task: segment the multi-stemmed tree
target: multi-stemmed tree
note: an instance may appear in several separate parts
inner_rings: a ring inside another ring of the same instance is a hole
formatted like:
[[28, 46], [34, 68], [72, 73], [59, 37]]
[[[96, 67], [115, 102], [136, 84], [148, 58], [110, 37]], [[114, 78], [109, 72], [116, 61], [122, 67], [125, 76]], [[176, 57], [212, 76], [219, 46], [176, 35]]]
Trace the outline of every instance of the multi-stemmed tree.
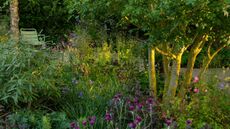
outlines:
[[[218, 52], [222, 49], [229, 44], [230, 28], [229, 24], [230, 22], [228, 15], [230, 8], [229, 6], [230, 2], [228, 1], [202, 0], [179, 0], [175, 1], [147, 0], [136, 0], [138, 1], [129, 0], [129, 2], [126, 6], [123, 12], [124, 16], [127, 17], [128, 21], [136, 25], [146, 31], [149, 36], [151, 41], [153, 45], [153, 49], [156, 49], [159, 53], [163, 55], [163, 60], [165, 76], [165, 80], [164, 95], [166, 99], [172, 99], [176, 94], [178, 83], [179, 76], [180, 72], [181, 62], [182, 56], [185, 51], [189, 51], [189, 57], [187, 61], [187, 68], [185, 73], [184, 78], [183, 84], [180, 90], [180, 95], [184, 97], [185, 90], [191, 83], [193, 69], [197, 56], [201, 51], [204, 46], [208, 46], [207, 57], [204, 61], [203, 67], [200, 73], [200, 76], [206, 70], [211, 61]], [[210, 50], [213, 44], [218, 46], [216, 50], [213, 54], [210, 54]], [[173, 64], [170, 66], [170, 62]]]
[[[117, 28], [121, 25], [125, 26], [131, 24], [148, 35], [149, 47], [150, 73], [150, 89], [156, 97], [157, 93], [155, 67], [154, 61], [155, 57], [154, 56], [155, 52], [160, 53], [163, 57], [163, 64], [165, 76], [164, 95], [164, 100], [172, 100], [177, 95], [177, 91], [179, 91], [180, 96], [183, 97], [187, 88], [190, 87], [194, 65], [197, 57], [204, 47], [207, 48], [207, 55], [204, 60], [203, 67], [200, 72], [200, 77], [204, 73], [211, 61], [217, 53], [229, 44], [230, 19], [227, 14], [230, 10], [230, 2], [227, 0], [178, 0], [174, 1], [166, 0], [129, 0], [125, 2], [121, 0], [109, 0], [93, 1], [89, 0], [81, 1], [68, 0], [66, 2], [71, 12], [78, 12], [81, 20], [91, 24], [95, 24], [100, 26], [104, 26], [106, 22], [110, 22], [111, 28]], [[181, 62], [184, 52], [188, 52], [189, 56], [187, 62], [187, 68], [185, 73], [183, 82], [180, 89], [178, 89], [178, 83], [180, 75]]]

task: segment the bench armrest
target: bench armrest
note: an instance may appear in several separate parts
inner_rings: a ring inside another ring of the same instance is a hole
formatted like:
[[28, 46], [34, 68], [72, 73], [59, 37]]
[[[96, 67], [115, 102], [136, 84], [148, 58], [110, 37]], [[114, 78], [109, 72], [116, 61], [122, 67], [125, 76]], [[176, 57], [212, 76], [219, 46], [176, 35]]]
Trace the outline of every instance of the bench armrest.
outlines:
[[45, 43], [45, 37], [47, 37], [43, 34], [38, 34], [38, 40], [40, 41], [44, 41]]

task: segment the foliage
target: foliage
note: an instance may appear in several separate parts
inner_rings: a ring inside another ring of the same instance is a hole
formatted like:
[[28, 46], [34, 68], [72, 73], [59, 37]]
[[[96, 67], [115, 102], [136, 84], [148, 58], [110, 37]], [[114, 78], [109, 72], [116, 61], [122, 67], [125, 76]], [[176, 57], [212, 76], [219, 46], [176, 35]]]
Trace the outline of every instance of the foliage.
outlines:
[[[58, 76], [58, 73], [55, 73], [56, 69], [58, 69], [57, 64], [52, 63], [51, 57], [47, 56], [48, 52], [42, 51], [38, 51], [28, 46], [23, 45], [19, 45], [9, 42], [8, 43], [2, 44], [0, 48], [1, 55], [0, 58], [1, 62], [0, 71], [0, 76], [1, 92], [0, 97], [1, 102], [6, 104], [11, 102], [11, 106], [16, 105], [22, 103], [40, 103], [45, 100], [49, 100], [50, 99], [59, 97], [60, 95], [58, 87], [55, 86], [55, 81]], [[40, 98], [45, 96], [47, 98]]]
[[[213, 53], [223, 45], [229, 45], [229, 0], [220, 1], [210, 0], [181, 0], [171, 1], [149, 0], [102, 0], [98, 1], [92, 0], [55, 0], [51, 1], [39, 0], [20, 0], [20, 27], [33, 27], [39, 30], [43, 29], [45, 33], [50, 34], [52, 38], [61, 41], [61, 46], [56, 46], [52, 48], [41, 49], [37, 47], [28, 46], [22, 43], [15, 44], [8, 40], [8, 17], [0, 18], [0, 99], [0, 113], [2, 117], [0, 121], [2, 128], [42, 128], [46, 129], [57, 128], [63, 129], [74, 128], [95, 128], [99, 129], [106, 128], [230, 128], [228, 116], [230, 107], [229, 103], [229, 87], [222, 84], [218, 87], [216, 82], [204, 83], [196, 79], [189, 87], [185, 87], [187, 96], [168, 100], [170, 106], [165, 110], [165, 106], [159, 107], [164, 86], [163, 77], [162, 72], [163, 67], [161, 54], [169, 60], [168, 68], [172, 68], [172, 58], [159, 52], [156, 56], [158, 89], [160, 94], [158, 95], [159, 101], [149, 96], [147, 54], [148, 47], [157, 47], [170, 54], [175, 55], [186, 46], [186, 51], [182, 58], [182, 66], [189, 66], [188, 60], [194, 57], [191, 53], [199, 54], [196, 61], [190, 66], [201, 67], [208, 52]], [[229, 66], [228, 61], [229, 53], [227, 48], [214, 60], [211, 66]], [[135, 38], [128, 37], [127, 30], [131, 32], [138, 30], [141, 34]], [[0, 0], [0, 5], [7, 12], [8, 0]], [[179, 85], [181, 89], [185, 85], [179, 80]], [[196, 50], [193, 46], [202, 43]], [[170, 77], [178, 76], [171, 72]], [[225, 61], [220, 65], [220, 60]], [[72, 31], [77, 28], [76, 33]], [[162, 116], [159, 115], [162, 109]]]
[[140, 91], [138, 91], [139, 94], [136, 94], [136, 97], [128, 96], [124, 96], [120, 93], [118, 93], [111, 99], [107, 105], [107, 110], [103, 112], [103, 116], [96, 116], [80, 117], [75, 121], [71, 122], [72, 128], [76, 127], [85, 128], [97, 128], [95, 129], [104, 128], [125, 128], [123, 129], [132, 128], [158, 128], [161, 126], [159, 122], [158, 113], [157, 114], [158, 107], [157, 103], [154, 99], [154, 98], [146, 96], [141, 96]]
[[[229, 86], [226, 85], [222, 82], [218, 82], [214, 77], [210, 82], [206, 83], [202, 82], [197, 83], [193, 83], [187, 93], [186, 104], [186, 109], [185, 111], [181, 111], [181, 100], [177, 99], [171, 109], [168, 109], [168, 117], [174, 118], [174, 120], [177, 124], [177, 127], [182, 128], [213, 128], [217, 129], [222, 128], [229, 128], [229, 122], [228, 115], [230, 112], [229, 97]], [[192, 123], [187, 123], [188, 119]]]
[[[60, 100], [61, 109], [67, 113], [72, 118], [76, 118], [82, 115], [86, 116], [87, 115], [101, 115], [105, 110], [107, 104], [109, 100], [115, 93], [120, 92], [126, 93], [128, 87], [134, 90], [136, 86], [141, 87], [140, 84], [136, 84], [142, 81], [142, 85], [146, 87], [146, 80], [139, 79], [139, 77], [146, 77], [142, 72], [146, 72], [142, 61], [141, 63], [138, 57], [133, 52], [130, 48], [134, 48], [139, 46], [130, 46], [129, 42], [135, 42], [132, 40], [120, 40], [118, 44], [120, 44], [119, 48], [117, 48], [117, 53], [110, 49], [107, 43], [102, 41], [104, 45], [101, 47], [91, 47], [91, 39], [83, 33], [81, 34], [77, 34], [78, 36], [77, 40], [72, 44], [77, 48], [70, 48], [64, 52], [65, 57], [65, 63], [61, 64], [66, 68], [65, 74], [72, 73], [70, 76], [64, 76], [61, 78], [66, 78], [66, 80], [69, 80], [63, 90], [64, 94]], [[128, 45], [124, 45], [126, 41]]]
[[[110, 0], [90, 1], [80, 1], [70, 0], [66, 0], [65, 3], [66, 6], [69, 11], [69, 14], [73, 17], [77, 17], [76, 14], [77, 12], [80, 22], [83, 22], [83, 25], [87, 25], [87, 29], [92, 30], [89, 32], [98, 32], [98, 30], [102, 30], [104, 29], [109, 32], [117, 31], [118, 27], [119, 24], [122, 17], [121, 15], [121, 11], [122, 11], [126, 2], [122, 0]], [[90, 33], [94, 35], [96, 34]]]
[[45, 129], [49, 129], [53, 128], [58, 129], [65, 129], [69, 128], [69, 121], [66, 116], [65, 113], [60, 113], [56, 112], [50, 113], [46, 113], [39, 111], [25, 111], [21, 110], [23, 111], [19, 111], [13, 114], [11, 114], [7, 117], [6, 124], [5, 126], [10, 128], [15, 129], [19, 128], [21, 129], [32, 128]]

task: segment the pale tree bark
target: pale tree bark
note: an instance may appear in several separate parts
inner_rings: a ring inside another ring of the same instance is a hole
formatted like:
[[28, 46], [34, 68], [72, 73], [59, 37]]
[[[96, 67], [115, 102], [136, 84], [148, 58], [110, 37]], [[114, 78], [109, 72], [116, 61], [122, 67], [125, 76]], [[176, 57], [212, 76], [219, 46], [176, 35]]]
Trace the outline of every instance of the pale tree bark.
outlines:
[[164, 76], [165, 80], [164, 78], [164, 86], [163, 97], [163, 101], [166, 102], [167, 93], [169, 86], [171, 78], [171, 70], [170, 63], [171, 59], [176, 59], [176, 56], [172, 53], [171, 52], [168, 47], [167, 44], [164, 43], [162, 46], [159, 46], [163, 49], [158, 49], [160, 48], [156, 47], [156, 51], [162, 55], [163, 57], [163, 62]]
[[11, 37], [14, 41], [18, 43], [19, 41], [19, 6], [18, 8], [19, 4], [18, 0], [10, 0], [10, 13], [11, 17], [10, 15], [11, 19]]
[[169, 86], [168, 87], [167, 92], [164, 99], [165, 99], [164, 101], [173, 100], [176, 95], [176, 92], [178, 85], [180, 73], [181, 65], [182, 56], [185, 51], [188, 47], [189, 46], [184, 46], [184, 48], [183, 46], [175, 56], [177, 57], [173, 60], [173, 63], [171, 69]]
[[182, 97], [184, 97], [185, 93], [185, 89], [187, 89], [191, 83], [192, 77], [194, 66], [196, 59], [197, 56], [201, 51], [203, 47], [205, 42], [207, 39], [207, 35], [205, 35], [197, 39], [196, 41], [192, 47], [189, 53], [187, 65], [187, 68], [185, 72], [185, 79], [182, 86], [180, 90], [179, 96]]
[[[182, 46], [178, 52], [176, 52], [176, 54], [171, 53], [171, 50], [167, 49], [167, 46], [163, 46], [163, 48], [161, 51], [160, 49], [156, 47], [157, 52], [158, 52], [163, 55], [163, 63], [165, 78], [164, 88], [163, 99], [164, 102], [169, 102], [166, 100], [170, 100], [174, 98], [176, 94], [176, 92], [178, 85], [179, 77], [180, 73], [181, 63], [182, 56], [185, 50], [187, 50], [187, 49], [189, 45], [185, 46]], [[170, 60], [171, 58], [173, 61], [173, 65], [171, 67], [169, 66]]]
[[176, 92], [178, 85], [179, 77], [180, 73], [181, 65], [182, 56], [185, 50], [186, 50], [185, 46], [184, 48], [182, 48], [180, 52], [176, 55], [176, 59], [173, 62], [171, 70], [171, 76], [169, 86], [167, 93], [167, 96], [170, 98], [174, 98], [176, 94]]
[[169, 64], [170, 66], [170, 61], [168, 57], [167, 56], [163, 56], [163, 63], [164, 77], [165, 78], [164, 81], [164, 85], [163, 98], [163, 100], [166, 96], [170, 81], [170, 68]]
[[148, 55], [149, 57], [149, 80], [150, 94], [155, 97], [157, 97], [157, 91], [156, 76], [155, 61], [155, 48], [149, 48], [148, 52], [149, 51]]

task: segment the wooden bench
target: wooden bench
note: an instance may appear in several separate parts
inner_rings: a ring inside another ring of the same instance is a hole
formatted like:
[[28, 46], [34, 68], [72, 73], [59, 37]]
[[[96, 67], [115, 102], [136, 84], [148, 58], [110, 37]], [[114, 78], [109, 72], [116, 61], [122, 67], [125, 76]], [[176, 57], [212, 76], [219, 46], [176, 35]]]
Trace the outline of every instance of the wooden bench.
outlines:
[[36, 29], [32, 28], [21, 28], [20, 31], [20, 38], [22, 42], [22, 43], [31, 45], [36, 46], [45, 46], [45, 35], [39, 34], [38, 34]]

